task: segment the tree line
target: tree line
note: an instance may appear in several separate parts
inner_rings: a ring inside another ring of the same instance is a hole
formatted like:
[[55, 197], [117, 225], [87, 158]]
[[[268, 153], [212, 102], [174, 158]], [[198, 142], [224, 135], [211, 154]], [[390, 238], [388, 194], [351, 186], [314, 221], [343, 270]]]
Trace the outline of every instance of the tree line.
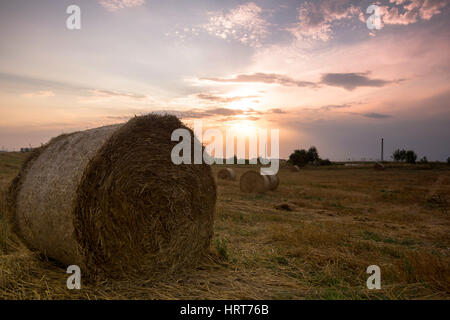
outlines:
[[[293, 152], [289, 157], [288, 162], [293, 165], [301, 166], [305, 166], [307, 164], [327, 165], [331, 165], [332, 163], [330, 160], [326, 159], [325, 160], [320, 158], [317, 148], [315, 146], [311, 146], [308, 150], [304, 149], [298, 149]], [[391, 157], [395, 162], [403, 162], [412, 164], [416, 163], [418, 156], [414, 150], [396, 149]], [[420, 163], [428, 163], [428, 158], [425, 156], [418, 161]], [[447, 163], [450, 164], [450, 156], [447, 160]]]
[[[414, 150], [397, 149], [397, 151], [396, 149], [391, 157], [395, 162], [403, 162], [412, 164], [416, 163], [418, 157]], [[425, 156], [419, 160], [419, 163], [428, 163], [427, 157]], [[448, 158], [447, 161], [449, 163], [450, 158]]]
[[289, 157], [289, 158], [288, 162], [293, 165], [296, 165], [301, 167], [304, 166], [309, 163], [320, 165], [330, 165], [332, 164], [330, 160], [328, 159], [321, 159], [319, 156], [318, 150], [315, 146], [311, 146], [308, 150], [303, 149], [299, 149], [295, 150], [294, 151]]

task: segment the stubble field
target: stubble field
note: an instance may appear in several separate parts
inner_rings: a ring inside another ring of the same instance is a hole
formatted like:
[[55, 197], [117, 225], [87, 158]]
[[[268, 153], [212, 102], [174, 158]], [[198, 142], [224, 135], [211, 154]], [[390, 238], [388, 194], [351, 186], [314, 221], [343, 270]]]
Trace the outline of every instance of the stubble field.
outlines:
[[[304, 169], [296, 173], [282, 168], [279, 173], [280, 185], [277, 191], [258, 195], [244, 194], [239, 191], [239, 176], [249, 168], [242, 166], [234, 166], [237, 172], [237, 181], [217, 181], [218, 194], [211, 254], [197, 269], [158, 281], [151, 280], [144, 275], [138, 279], [94, 283], [82, 282], [82, 290], [68, 290], [66, 286], [67, 276], [65, 267], [29, 250], [12, 235], [0, 211], [0, 299], [446, 299], [450, 298], [450, 171], [448, 166], [424, 165], [408, 166], [388, 165], [386, 171], [376, 171], [370, 166], [352, 167], [336, 166]], [[24, 158], [25, 154], [1, 152], [0, 157], [0, 189], [4, 190], [17, 173]], [[367, 290], [366, 283], [368, 276], [366, 270], [369, 265], [378, 265], [381, 269], [381, 290]], [[222, 167], [213, 166], [214, 175]]]

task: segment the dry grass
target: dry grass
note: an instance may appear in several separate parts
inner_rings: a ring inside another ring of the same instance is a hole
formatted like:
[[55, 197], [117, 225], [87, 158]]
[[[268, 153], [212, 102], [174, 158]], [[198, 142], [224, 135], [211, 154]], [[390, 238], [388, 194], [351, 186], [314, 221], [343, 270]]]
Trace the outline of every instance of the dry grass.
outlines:
[[[375, 171], [373, 167], [361, 168], [336, 167], [315, 169], [305, 168], [295, 176], [287, 169], [279, 171], [280, 185], [277, 191], [263, 194], [244, 194], [239, 191], [238, 178], [248, 167], [236, 166], [238, 181], [218, 181], [218, 198], [211, 257], [201, 267], [188, 274], [183, 274], [157, 282], [146, 280], [144, 275], [141, 279], [96, 283], [82, 283], [82, 290], [69, 291], [65, 286], [67, 277], [64, 266], [58, 265], [30, 251], [20, 244], [0, 219], [0, 298], [13, 299], [256, 299], [450, 299], [450, 218], [448, 208], [450, 196], [450, 171], [446, 169], [395, 167], [387, 166], [385, 171]], [[21, 154], [0, 154], [0, 176], [2, 189], [14, 177], [23, 158]], [[364, 288], [367, 277], [366, 268], [372, 264], [380, 265], [383, 289], [370, 291]], [[287, 204], [292, 211], [276, 210], [280, 203]], [[221, 167], [216, 165], [213, 169], [215, 174]]]

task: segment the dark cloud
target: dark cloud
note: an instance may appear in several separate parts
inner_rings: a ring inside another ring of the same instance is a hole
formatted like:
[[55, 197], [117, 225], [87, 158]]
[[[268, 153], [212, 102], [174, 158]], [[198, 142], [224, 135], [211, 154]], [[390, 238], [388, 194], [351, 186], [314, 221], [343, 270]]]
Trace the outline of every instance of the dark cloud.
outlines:
[[349, 104], [342, 104], [340, 105], [328, 105], [320, 107], [320, 110], [324, 110], [326, 111], [334, 109], [338, 109], [350, 107], [353, 105]]
[[360, 115], [367, 118], [380, 119], [391, 118], [391, 115], [379, 113], [374, 112], [370, 112], [368, 113], [361, 113]]
[[340, 104], [339, 105], [335, 104], [325, 105], [317, 107], [301, 107], [302, 112], [304, 111], [321, 112], [328, 111], [332, 111], [336, 109], [350, 108], [355, 105], [361, 104], [361, 102], [350, 102], [352, 103]]
[[327, 73], [322, 75], [321, 83], [326, 85], [340, 87], [344, 88], [348, 90], [353, 90], [358, 87], [382, 87], [395, 81], [391, 81], [379, 79], [370, 79], [368, 76], [369, 73]]
[[[336, 105], [328, 105], [322, 106], [318, 108], [303, 108], [304, 111], [312, 111], [325, 112], [332, 111], [336, 109], [352, 108], [353, 106], [360, 105], [363, 103], [361, 102], [353, 102], [351, 103], [342, 104]], [[346, 111], [339, 111], [339, 113], [344, 114], [348, 114], [362, 116], [367, 118], [378, 119], [383, 119], [390, 118], [393, 116], [386, 114], [374, 112], [369, 112], [363, 113], [348, 111], [352, 109], [350, 109]]]
[[228, 82], [232, 83], [249, 82], [263, 83], [272, 84], [278, 84], [284, 86], [309, 87], [317, 87], [317, 84], [313, 82], [296, 80], [290, 77], [283, 75], [277, 74], [255, 73], [253, 74], [241, 74], [237, 75], [232, 78], [201, 78], [201, 80], [205, 80], [217, 82]]
[[[216, 78], [212, 77], [208, 78], [201, 78], [201, 80], [205, 80], [224, 83], [259, 83], [278, 84], [284, 86], [306, 87], [317, 88], [323, 85], [341, 87], [350, 91], [360, 87], [382, 87], [389, 84], [404, 81], [405, 79], [392, 80], [372, 79], [369, 76], [369, 72], [362, 73], [323, 73], [320, 82], [314, 82], [297, 80], [285, 75], [277, 74], [256, 73], [252, 74], [240, 74], [230, 78]], [[223, 98], [209, 95], [201, 95], [200, 98], [201, 98], [219, 101], [227, 98]]]
[[286, 112], [279, 108], [272, 108], [274, 109], [270, 109], [269, 112], [270, 113], [281, 114], [285, 114]]

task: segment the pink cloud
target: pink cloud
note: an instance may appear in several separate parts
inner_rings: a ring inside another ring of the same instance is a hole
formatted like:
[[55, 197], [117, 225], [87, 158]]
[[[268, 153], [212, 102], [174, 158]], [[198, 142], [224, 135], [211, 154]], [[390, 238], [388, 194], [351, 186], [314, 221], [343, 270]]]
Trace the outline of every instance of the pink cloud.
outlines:
[[398, 6], [380, 6], [383, 23], [387, 25], [406, 25], [414, 23], [421, 19], [426, 20], [430, 20], [434, 16], [440, 13], [441, 9], [445, 7], [447, 3], [445, 1], [435, 0], [414, 0], [410, 1], [406, 0], [391, 0], [390, 2]]
[[261, 17], [262, 9], [254, 3], [250, 2], [239, 6], [231, 11], [227, 14], [212, 14], [209, 19], [208, 23], [202, 27], [210, 34], [225, 39], [233, 39], [245, 44], [252, 46], [259, 46], [261, 41], [268, 33], [268, 23]]
[[116, 11], [120, 9], [133, 7], [137, 7], [145, 4], [145, 0], [99, 0], [99, 3], [105, 8], [110, 11]]
[[278, 84], [284, 86], [309, 87], [317, 87], [317, 84], [312, 82], [296, 80], [292, 78], [285, 75], [271, 73], [271, 74], [264, 73], [258, 72], [259, 73], [247, 74], [239, 74], [231, 78], [202, 78], [199, 80], [205, 80], [214, 82], [231, 83], [255, 83]]
[[382, 6], [384, 7], [380, 7], [381, 11], [382, 19], [384, 24], [399, 25], [407, 25], [416, 22], [418, 17], [418, 13], [414, 11], [407, 11], [403, 13], [404, 14], [399, 13], [399, 9], [398, 7], [394, 7], [390, 8], [386, 6]]
[[419, 10], [421, 18], [425, 20], [427, 20], [431, 19], [434, 15], [439, 14], [441, 9], [445, 7], [447, 3], [445, 1], [435, 0], [425, 0]]
[[339, 20], [350, 19], [356, 16], [360, 13], [360, 9], [357, 8], [350, 4], [350, 1], [346, 0], [320, 0], [318, 1], [306, 2], [299, 7], [298, 12], [298, 21], [294, 28], [287, 29], [299, 40], [309, 39], [326, 41], [331, 38], [332, 30], [332, 23]]

